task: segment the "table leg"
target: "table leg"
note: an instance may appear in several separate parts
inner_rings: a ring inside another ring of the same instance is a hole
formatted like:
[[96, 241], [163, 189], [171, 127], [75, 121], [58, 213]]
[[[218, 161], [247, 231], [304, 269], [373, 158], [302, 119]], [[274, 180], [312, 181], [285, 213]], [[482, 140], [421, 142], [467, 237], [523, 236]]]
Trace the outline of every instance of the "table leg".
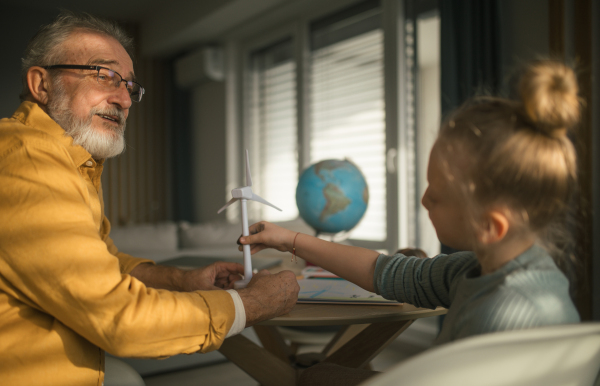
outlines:
[[291, 359], [293, 355], [289, 346], [285, 342], [281, 334], [275, 326], [267, 326], [255, 325], [253, 327], [264, 348], [286, 363], [291, 363]]
[[356, 336], [330, 355], [323, 361], [348, 367], [361, 368], [371, 361], [382, 350], [401, 333], [412, 324], [413, 320], [408, 321], [390, 322], [372, 324], [356, 335]]
[[332, 354], [366, 328], [370, 324], [358, 324], [354, 325], [348, 325], [341, 328], [340, 330], [324, 348], [321, 353], [326, 357]]
[[257, 345], [242, 335], [236, 335], [225, 340], [219, 350], [223, 355], [264, 386], [292, 386], [296, 384], [296, 371], [293, 367], [265, 349]]

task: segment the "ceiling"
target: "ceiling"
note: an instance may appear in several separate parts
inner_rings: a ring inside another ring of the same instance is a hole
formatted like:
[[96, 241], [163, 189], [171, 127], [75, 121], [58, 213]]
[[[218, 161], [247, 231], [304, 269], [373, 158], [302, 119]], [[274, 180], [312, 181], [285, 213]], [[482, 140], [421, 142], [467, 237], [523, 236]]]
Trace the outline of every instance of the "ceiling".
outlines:
[[[32, 10], [55, 12], [59, 9], [67, 9], [75, 11], [88, 12], [98, 16], [114, 19], [121, 21], [140, 22], [151, 13], [172, 3], [172, 0], [104, 0], [100, 1], [78, 0], [27, 0], [27, 3], [20, 0], [0, 0], [0, 5], [5, 6], [10, 6], [16, 8], [25, 8]], [[204, 1], [218, 3], [218, 0], [202, 0]]]
[[208, 43], [235, 27], [272, 9], [284, 4], [294, 3], [299, 4], [306, 0], [101, 0], [26, 0], [0, 0], [0, 7], [20, 8], [28, 12], [55, 14], [61, 9], [84, 12], [123, 22], [132, 22], [140, 24], [140, 45], [143, 54], [149, 56], [168, 56], [190, 47]]

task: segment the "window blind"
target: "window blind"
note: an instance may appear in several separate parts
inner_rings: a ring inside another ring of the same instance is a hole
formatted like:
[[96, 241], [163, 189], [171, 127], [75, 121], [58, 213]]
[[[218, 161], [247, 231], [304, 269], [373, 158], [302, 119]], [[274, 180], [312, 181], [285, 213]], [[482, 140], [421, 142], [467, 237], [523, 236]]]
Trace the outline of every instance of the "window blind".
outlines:
[[[381, 12], [376, 8], [312, 31], [313, 46], [310, 59], [310, 158], [311, 163], [326, 159], [347, 159], [355, 164], [365, 176], [369, 190], [369, 201], [366, 213], [361, 221], [349, 234], [352, 239], [379, 241], [386, 241], [386, 146], [383, 77], [383, 32], [380, 26]], [[333, 40], [332, 44], [321, 43]]]
[[248, 210], [251, 217], [264, 219], [270, 221], [281, 221], [295, 219], [298, 215], [295, 199], [295, 191], [298, 179], [297, 134], [296, 67], [292, 54], [292, 43], [289, 39], [251, 54], [249, 84], [246, 88], [249, 93], [246, 99], [249, 103], [248, 118], [252, 147], [251, 158], [253, 181], [256, 186], [253, 190], [268, 201], [281, 208], [282, 212], [259, 205], [249, 205]]

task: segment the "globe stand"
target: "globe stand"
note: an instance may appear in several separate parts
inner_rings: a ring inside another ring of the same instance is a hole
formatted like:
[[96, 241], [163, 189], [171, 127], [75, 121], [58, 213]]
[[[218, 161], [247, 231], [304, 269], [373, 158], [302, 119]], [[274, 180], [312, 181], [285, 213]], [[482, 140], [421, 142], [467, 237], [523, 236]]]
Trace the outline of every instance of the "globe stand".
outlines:
[[351, 232], [347, 231], [343, 231], [336, 233], [327, 233], [323, 232], [315, 231], [315, 237], [331, 242], [343, 244], [351, 245], [350, 243], [346, 241], [349, 237]]

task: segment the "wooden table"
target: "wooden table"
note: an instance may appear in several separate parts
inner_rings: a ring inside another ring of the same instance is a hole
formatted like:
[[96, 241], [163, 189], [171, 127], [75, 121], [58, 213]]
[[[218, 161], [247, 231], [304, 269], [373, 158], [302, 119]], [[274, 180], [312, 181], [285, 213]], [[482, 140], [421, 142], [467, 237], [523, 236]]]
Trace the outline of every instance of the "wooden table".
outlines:
[[290, 313], [261, 323], [253, 327], [263, 346], [261, 347], [242, 335], [238, 335], [225, 340], [219, 351], [226, 357], [264, 386], [283, 386], [296, 384], [297, 373], [296, 358], [275, 326], [321, 326], [342, 325], [341, 329], [325, 347], [322, 352], [323, 361], [356, 368], [364, 367], [392, 341], [409, 326], [415, 319], [445, 314], [447, 309], [441, 308], [434, 310], [418, 308], [407, 304], [401, 305], [365, 305], [297, 304]]

